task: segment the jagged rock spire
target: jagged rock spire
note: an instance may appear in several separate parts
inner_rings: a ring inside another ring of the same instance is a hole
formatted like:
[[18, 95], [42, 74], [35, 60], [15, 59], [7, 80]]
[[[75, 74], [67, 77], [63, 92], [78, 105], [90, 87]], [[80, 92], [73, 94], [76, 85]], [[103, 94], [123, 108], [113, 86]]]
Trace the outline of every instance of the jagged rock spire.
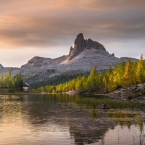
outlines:
[[84, 37], [82, 33], [81, 33], [77, 35], [77, 37], [74, 42], [74, 48], [76, 48], [80, 49], [84, 47], [85, 47], [85, 41]]
[[90, 39], [86, 40], [85, 41], [84, 37], [82, 33], [79, 33], [76, 38], [74, 42], [74, 48], [71, 46], [69, 54], [69, 60], [73, 59], [75, 57], [79, 54], [85, 49], [91, 49], [92, 48], [97, 49], [101, 49], [105, 51], [106, 51], [104, 47], [99, 43]]

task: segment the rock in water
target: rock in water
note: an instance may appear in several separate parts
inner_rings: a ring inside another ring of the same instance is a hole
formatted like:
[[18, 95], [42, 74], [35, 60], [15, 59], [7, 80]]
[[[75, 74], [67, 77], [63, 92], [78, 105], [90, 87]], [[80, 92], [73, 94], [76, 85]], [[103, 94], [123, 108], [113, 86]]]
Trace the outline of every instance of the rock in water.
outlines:
[[106, 104], [99, 104], [97, 107], [97, 109], [110, 109], [110, 106]]

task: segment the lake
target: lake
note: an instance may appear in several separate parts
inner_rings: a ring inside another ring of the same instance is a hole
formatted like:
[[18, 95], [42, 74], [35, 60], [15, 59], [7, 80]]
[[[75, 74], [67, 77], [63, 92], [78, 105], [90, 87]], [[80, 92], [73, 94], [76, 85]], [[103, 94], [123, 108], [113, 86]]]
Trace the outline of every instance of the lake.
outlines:
[[76, 101], [85, 96], [72, 96], [60, 94], [58, 95], [0, 95], [0, 145], [71, 145], [83, 145], [87, 144], [94, 145], [140, 145], [145, 143], [144, 134], [144, 127], [145, 117], [143, 111], [133, 110], [108, 110], [102, 111], [87, 107], [76, 103]]

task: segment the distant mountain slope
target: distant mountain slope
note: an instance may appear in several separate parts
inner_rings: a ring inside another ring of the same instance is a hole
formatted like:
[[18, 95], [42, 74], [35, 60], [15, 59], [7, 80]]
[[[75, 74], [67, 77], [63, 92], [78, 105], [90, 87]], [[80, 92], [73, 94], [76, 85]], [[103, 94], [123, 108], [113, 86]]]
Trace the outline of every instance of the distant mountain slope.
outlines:
[[3, 67], [0, 63], [0, 70], [4, 68]]
[[[71, 76], [73, 77], [77, 75], [90, 72], [93, 67], [96, 66], [99, 71], [105, 71], [110, 67], [114, 67], [120, 63], [125, 62], [129, 59], [125, 57], [121, 58], [118, 58], [113, 55], [109, 54], [106, 50], [103, 45], [97, 42], [90, 39], [85, 40], [83, 34], [81, 33], [79, 34], [78, 34], [74, 42], [74, 47], [71, 47], [70, 50], [69, 55], [60, 57], [55, 59], [39, 57], [38, 56], [33, 58], [20, 68], [6, 68], [1, 65], [0, 66], [0, 74], [3, 74], [10, 70], [12, 70], [13, 75], [17, 75], [15, 74], [20, 73], [23, 75], [24, 80], [31, 84], [42, 82], [49, 82], [50, 78], [52, 80], [53, 78], [57, 79], [65, 76]], [[138, 59], [131, 58], [131, 61], [135, 61]]]
[[14, 67], [3, 67], [0, 63], [0, 74], [4, 74], [11, 70], [13, 74], [13, 76], [19, 73], [20, 73], [20, 68]]
[[60, 63], [65, 60], [68, 56], [63, 56], [55, 59], [47, 58], [39, 57], [37, 56], [35, 57], [30, 60], [29, 60], [27, 64], [21, 66], [22, 69], [26, 69], [41, 68], [47, 68], [52, 67]]
[[123, 62], [127, 62], [128, 60], [129, 58], [131, 62], [135, 62], [139, 59], [127, 57], [122, 57], [119, 59]]

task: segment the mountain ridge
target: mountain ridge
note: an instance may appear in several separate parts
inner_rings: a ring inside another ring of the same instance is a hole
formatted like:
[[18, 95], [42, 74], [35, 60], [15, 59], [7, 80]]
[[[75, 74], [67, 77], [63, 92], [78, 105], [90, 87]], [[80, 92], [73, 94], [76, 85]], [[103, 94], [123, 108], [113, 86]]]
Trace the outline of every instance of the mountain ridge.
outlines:
[[[108, 53], [103, 45], [96, 41], [94, 41], [90, 39], [84, 39], [84, 37], [82, 33], [79, 33], [74, 41], [74, 46], [72, 47], [71, 45], [70, 51], [68, 55], [64, 55], [55, 59], [47, 58], [36, 56], [31, 59], [25, 64], [20, 67], [22, 68], [16, 68], [6, 67], [6, 68], [1, 65], [0, 66], [0, 74], [4, 74], [10, 70], [12, 71], [12, 75], [14, 76], [19, 73], [21, 73], [23, 77], [24, 81], [26, 81], [30, 84], [42, 82], [44, 82], [58, 76], [65, 75], [73, 75], [86, 73], [90, 72], [93, 67], [96, 66], [99, 72], [100, 71], [105, 71], [110, 67], [114, 68], [117, 65], [122, 62], [126, 62], [128, 60], [127, 57], [119, 58], [118, 58], [113, 55]], [[131, 58], [131, 61], [135, 61], [138, 59]]]

